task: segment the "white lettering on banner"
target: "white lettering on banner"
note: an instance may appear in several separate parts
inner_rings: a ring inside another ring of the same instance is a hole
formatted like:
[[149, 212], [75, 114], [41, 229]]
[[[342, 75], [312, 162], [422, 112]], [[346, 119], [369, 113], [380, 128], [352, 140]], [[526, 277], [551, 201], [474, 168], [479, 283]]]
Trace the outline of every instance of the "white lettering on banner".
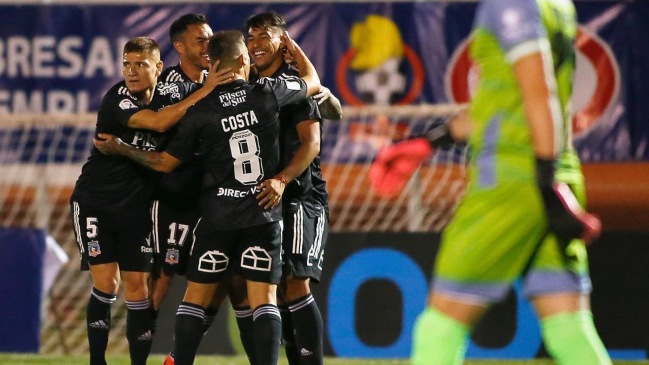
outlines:
[[36, 36], [32, 38], [22, 36], [0, 37], [0, 77], [17, 78], [29, 78], [33, 77], [46, 78], [104, 77], [109, 78], [121, 76], [122, 49], [128, 38], [119, 37], [115, 40], [100, 36], [92, 38], [89, 44], [85, 43], [83, 38], [79, 36], [71, 36], [60, 38], [49, 36]]
[[0, 90], [0, 114], [21, 113], [84, 113], [89, 111], [89, 103], [90, 93], [86, 90], [81, 90], [73, 92], [65, 90], [51, 90], [47, 91], [41, 90], [35, 90], [28, 92], [24, 90], [15, 90], [11, 91], [5, 90]]

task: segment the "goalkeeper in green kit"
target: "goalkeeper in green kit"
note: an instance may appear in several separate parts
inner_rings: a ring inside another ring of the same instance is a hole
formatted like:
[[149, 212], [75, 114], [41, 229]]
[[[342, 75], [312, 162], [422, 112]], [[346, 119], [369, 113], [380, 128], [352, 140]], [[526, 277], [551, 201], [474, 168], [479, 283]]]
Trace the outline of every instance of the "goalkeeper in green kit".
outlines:
[[584, 184], [577, 155], [572, 146], [570, 108], [575, 61], [576, 16], [574, 6], [570, 0], [483, 0], [479, 5], [471, 38], [470, 53], [479, 70], [479, 81], [465, 119], [460, 118], [429, 132], [426, 136], [397, 143], [381, 151], [370, 170], [371, 183], [379, 195], [392, 196], [399, 193], [421, 161], [430, 155], [433, 148], [452, 142], [468, 142], [471, 155], [467, 191], [443, 237], [435, 265], [433, 281], [426, 308], [414, 326], [412, 365], [462, 364], [471, 330], [492, 303], [501, 301], [519, 276], [523, 281], [524, 293], [532, 302], [540, 320], [543, 339], [549, 354], [560, 364], [602, 365], [612, 363], [594, 327], [589, 304], [590, 283], [585, 244], [597, 237], [601, 229], [599, 219], [583, 210]]

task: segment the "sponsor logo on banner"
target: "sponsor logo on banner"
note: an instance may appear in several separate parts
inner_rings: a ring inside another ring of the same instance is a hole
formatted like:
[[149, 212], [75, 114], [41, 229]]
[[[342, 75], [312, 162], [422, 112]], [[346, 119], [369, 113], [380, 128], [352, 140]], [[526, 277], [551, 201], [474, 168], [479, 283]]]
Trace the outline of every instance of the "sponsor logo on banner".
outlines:
[[[573, 118], [573, 131], [578, 135], [588, 130], [609, 113], [612, 107], [618, 99], [620, 86], [620, 74], [618, 64], [614, 54], [603, 40], [583, 27], [579, 27], [576, 39], [577, 47], [577, 63], [572, 101], [574, 113]], [[460, 103], [468, 102], [475, 87], [479, 74], [469, 55], [469, 41], [465, 40], [457, 46], [451, 58], [445, 76], [445, 83], [446, 95], [451, 102]]]
[[375, 14], [370, 14], [364, 22], [354, 24], [351, 33], [351, 48], [344, 53], [338, 62], [336, 73], [336, 84], [342, 98], [348, 105], [357, 106], [368, 104], [387, 105], [391, 104], [404, 105], [411, 104], [422, 93], [425, 75], [423, 65], [420, 58], [409, 45], [403, 42], [400, 31], [395, 23], [389, 18]]

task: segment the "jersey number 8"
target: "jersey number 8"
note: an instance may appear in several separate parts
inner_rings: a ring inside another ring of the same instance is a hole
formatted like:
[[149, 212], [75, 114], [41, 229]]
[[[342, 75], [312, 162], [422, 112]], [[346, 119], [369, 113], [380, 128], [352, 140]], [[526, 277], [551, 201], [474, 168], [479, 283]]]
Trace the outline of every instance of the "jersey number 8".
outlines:
[[236, 180], [245, 185], [250, 185], [259, 183], [263, 176], [263, 171], [262, 160], [259, 156], [260, 150], [259, 141], [257, 136], [249, 130], [243, 130], [235, 133], [230, 137], [229, 142], [232, 157], [234, 160], [234, 172]]

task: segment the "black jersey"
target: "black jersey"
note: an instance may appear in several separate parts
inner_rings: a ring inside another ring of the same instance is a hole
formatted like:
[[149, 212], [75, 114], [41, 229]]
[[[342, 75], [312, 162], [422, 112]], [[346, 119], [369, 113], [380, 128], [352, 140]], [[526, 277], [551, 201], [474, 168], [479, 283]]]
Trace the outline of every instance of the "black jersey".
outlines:
[[[106, 156], [93, 147], [89, 158], [82, 168], [81, 174], [77, 180], [73, 194], [73, 199], [99, 204], [110, 210], [127, 212], [143, 207], [148, 208], [152, 195], [157, 173], [121, 156]], [[165, 134], [148, 130], [131, 128], [127, 127], [128, 121], [134, 114], [143, 109], [158, 110], [176, 103], [198, 87], [192, 84], [157, 84], [151, 102], [146, 106], [129, 92], [123, 80], [111, 88], [104, 96], [97, 116], [96, 133], [106, 133], [114, 135], [130, 145], [139, 149], [150, 151], [159, 151], [164, 143]]]
[[[158, 181], [154, 198], [179, 209], [183, 209], [189, 207], [195, 207], [200, 196], [202, 179], [203, 175], [202, 164], [199, 157], [195, 157], [185, 162], [173, 171], [162, 175]], [[160, 83], [190, 83], [192, 82], [179, 65], [165, 69], [158, 79]], [[170, 135], [174, 135], [178, 127], [177, 123], [169, 132]], [[204, 71], [205, 77], [208, 71]]]
[[[328, 211], [328, 197], [325, 180], [323, 178], [320, 163], [320, 155], [318, 154], [306, 169], [287, 186], [282, 199], [285, 203], [302, 203], [307, 214], [312, 218], [318, 215], [318, 210], [323, 208]], [[299, 102], [284, 106], [280, 111], [281, 166], [286, 166], [291, 160], [301, 145], [300, 139], [296, 128], [299, 123], [308, 120], [315, 120], [319, 121], [320, 134], [322, 135], [322, 120], [316, 100], [309, 98]], [[279, 79], [298, 76], [299, 72], [296, 68], [288, 64], [283, 64], [271, 77]]]
[[202, 220], [220, 230], [238, 229], [282, 220], [281, 204], [267, 211], [258, 205], [256, 188], [259, 183], [274, 176], [280, 171], [279, 158], [279, 113], [280, 107], [306, 98], [306, 84], [302, 79], [294, 78], [282, 80], [263, 78], [253, 85], [241, 80], [220, 86], [190, 109], [180, 122], [179, 127], [166, 152], [182, 161], [190, 159], [196, 151], [201, 155], [205, 172], [201, 202]]

